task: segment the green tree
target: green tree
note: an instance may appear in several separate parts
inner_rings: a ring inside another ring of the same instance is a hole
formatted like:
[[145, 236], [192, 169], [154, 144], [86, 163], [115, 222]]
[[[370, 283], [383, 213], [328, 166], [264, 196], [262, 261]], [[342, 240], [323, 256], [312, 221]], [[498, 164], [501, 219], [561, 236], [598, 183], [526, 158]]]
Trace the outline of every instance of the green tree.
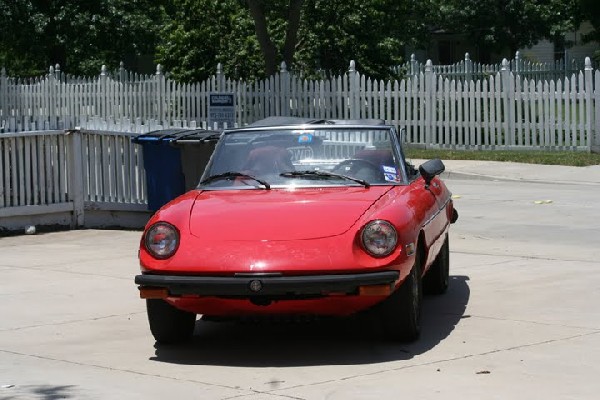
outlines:
[[269, 76], [276, 72], [281, 61], [285, 61], [289, 66], [293, 63], [303, 0], [173, 0], [175, 7], [163, 31], [163, 40], [159, 46], [158, 58], [176, 78], [187, 81], [203, 79], [213, 74], [217, 63], [221, 63], [229, 76], [252, 78]]
[[97, 74], [102, 64], [115, 67], [122, 61], [131, 63], [139, 56], [153, 54], [157, 40], [157, 34], [161, 24], [165, 0], [83, 0], [75, 2], [64, 0], [16, 0], [8, 2], [0, 2], [0, 65], [6, 66], [13, 75], [35, 75], [45, 72], [50, 65], [60, 64], [63, 70], [73, 74]]
[[427, 23], [431, 10], [430, 1], [388, 0], [306, 0], [298, 50], [297, 60], [301, 69], [307, 73], [316, 69], [322, 69], [327, 71], [342, 72], [347, 70], [350, 59], [355, 60], [360, 71], [376, 78], [388, 77], [391, 73], [390, 67], [400, 64], [404, 58], [405, 46], [415, 46], [426, 43], [429, 38], [429, 27]]
[[338, 73], [346, 70], [351, 59], [356, 60], [359, 70], [375, 77], [388, 77], [391, 73], [391, 67], [403, 61], [405, 46], [427, 41], [429, 26], [425, 24], [432, 0], [416, 2], [407, 0], [274, 0], [174, 0], [174, 11], [164, 29], [158, 55], [158, 59], [176, 79], [188, 81], [204, 79], [214, 73], [216, 64], [220, 62], [228, 76], [239, 78], [254, 78], [268, 76], [277, 71], [280, 63], [285, 61], [289, 69], [308, 77], [315, 76], [315, 70], [320, 69]]
[[253, 22], [244, 5], [239, 0], [172, 0], [172, 11], [161, 33], [162, 39], [157, 50], [157, 59], [175, 79], [188, 82], [202, 80], [214, 74], [218, 63], [222, 63], [226, 76], [251, 79], [257, 77], [257, 71], [262, 70], [262, 59], [259, 46], [255, 36]]

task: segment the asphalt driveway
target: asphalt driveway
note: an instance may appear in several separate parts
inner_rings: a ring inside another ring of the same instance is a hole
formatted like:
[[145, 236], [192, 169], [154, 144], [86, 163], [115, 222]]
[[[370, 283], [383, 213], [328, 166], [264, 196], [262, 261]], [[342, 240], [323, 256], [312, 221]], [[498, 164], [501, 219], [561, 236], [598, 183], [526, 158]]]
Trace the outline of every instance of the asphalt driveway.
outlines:
[[265, 399], [358, 399], [427, 398], [462, 399], [596, 399], [600, 390], [600, 253], [600, 167], [577, 169], [477, 162], [448, 162], [447, 180], [461, 217], [451, 233], [451, 287], [445, 296], [425, 298], [423, 337], [416, 343], [405, 345], [384, 344], [370, 337], [365, 320], [245, 324], [198, 322], [193, 343], [183, 348], [156, 347], [147, 327], [144, 303], [140, 300], [132, 278], [138, 271], [136, 255], [141, 232], [89, 230], [0, 238], [0, 399]]

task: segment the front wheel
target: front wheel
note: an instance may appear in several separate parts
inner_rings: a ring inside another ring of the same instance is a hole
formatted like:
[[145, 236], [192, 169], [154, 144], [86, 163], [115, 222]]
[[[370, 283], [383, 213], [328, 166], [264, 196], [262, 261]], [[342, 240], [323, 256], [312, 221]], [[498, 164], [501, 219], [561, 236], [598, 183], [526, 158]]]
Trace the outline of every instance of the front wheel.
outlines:
[[440, 251], [432, 265], [423, 278], [423, 289], [426, 294], [434, 294], [438, 295], [446, 292], [449, 284], [449, 262], [450, 258], [449, 249], [449, 237], [447, 236]]
[[165, 301], [160, 299], [147, 299], [146, 302], [148, 318], [151, 332], [157, 342], [163, 344], [173, 344], [183, 342], [191, 338], [194, 330], [196, 318], [196, 314], [180, 310], [174, 307]]
[[384, 331], [386, 337], [392, 340], [408, 342], [418, 339], [421, 329], [420, 321], [422, 304], [421, 260], [420, 251], [415, 252], [415, 263], [410, 273], [401, 286], [388, 298], [382, 303], [379, 311], [379, 315]]

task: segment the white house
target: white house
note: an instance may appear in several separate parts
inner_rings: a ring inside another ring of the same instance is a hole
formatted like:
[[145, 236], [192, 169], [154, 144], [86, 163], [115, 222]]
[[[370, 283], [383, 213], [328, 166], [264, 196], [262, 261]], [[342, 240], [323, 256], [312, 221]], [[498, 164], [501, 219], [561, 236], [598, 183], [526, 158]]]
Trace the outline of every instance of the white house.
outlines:
[[532, 47], [520, 50], [521, 57], [533, 62], [550, 63], [560, 59], [574, 60], [579, 64], [583, 64], [585, 57], [592, 57], [596, 51], [600, 51], [600, 43], [594, 42], [584, 43], [582, 39], [584, 35], [592, 31], [593, 28], [589, 22], [583, 23], [578, 31], [567, 34], [565, 37], [566, 46], [558, 45], [547, 40], [542, 40]]
[[[507, 49], [503, 54], [490, 54], [479, 49], [462, 33], [450, 33], [443, 31], [433, 33], [433, 38], [426, 49], [407, 49], [407, 59], [414, 53], [419, 61], [423, 62], [428, 59], [432, 60], [434, 64], [443, 65], [451, 65], [465, 58], [465, 53], [469, 53], [474, 62], [497, 64], [504, 58], [513, 59], [516, 54], [509, 54]], [[558, 60], [566, 59], [570, 61], [574, 60], [578, 65], [583, 65], [585, 57], [593, 57], [595, 52], [600, 51], [600, 43], [596, 42], [583, 43], [583, 35], [592, 31], [592, 26], [588, 21], [581, 25], [579, 30], [566, 35], [564, 44], [556, 44], [548, 40], [542, 40], [532, 47], [519, 49], [520, 57], [525, 60], [537, 63], [553, 63]]]

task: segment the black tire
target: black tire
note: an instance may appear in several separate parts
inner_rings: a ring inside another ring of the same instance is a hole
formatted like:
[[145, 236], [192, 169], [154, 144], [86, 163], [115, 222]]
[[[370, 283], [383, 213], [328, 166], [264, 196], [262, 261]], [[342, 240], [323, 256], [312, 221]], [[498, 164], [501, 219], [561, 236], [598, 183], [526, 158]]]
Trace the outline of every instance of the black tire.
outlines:
[[148, 319], [151, 332], [157, 342], [163, 344], [174, 344], [183, 342], [188, 340], [192, 337], [194, 330], [196, 318], [196, 314], [180, 310], [172, 306], [164, 300], [158, 299], [147, 299], [146, 302]]
[[421, 329], [420, 320], [421, 316], [422, 302], [421, 260], [422, 260], [420, 251], [415, 252], [415, 263], [409, 275], [400, 287], [387, 299], [382, 304], [378, 312], [384, 332], [385, 337], [394, 341], [410, 342], [418, 339]]
[[449, 262], [450, 258], [449, 249], [449, 237], [447, 235], [443, 245], [439, 253], [434, 262], [423, 278], [423, 288], [425, 294], [430, 294], [439, 295], [446, 292], [449, 284]]

